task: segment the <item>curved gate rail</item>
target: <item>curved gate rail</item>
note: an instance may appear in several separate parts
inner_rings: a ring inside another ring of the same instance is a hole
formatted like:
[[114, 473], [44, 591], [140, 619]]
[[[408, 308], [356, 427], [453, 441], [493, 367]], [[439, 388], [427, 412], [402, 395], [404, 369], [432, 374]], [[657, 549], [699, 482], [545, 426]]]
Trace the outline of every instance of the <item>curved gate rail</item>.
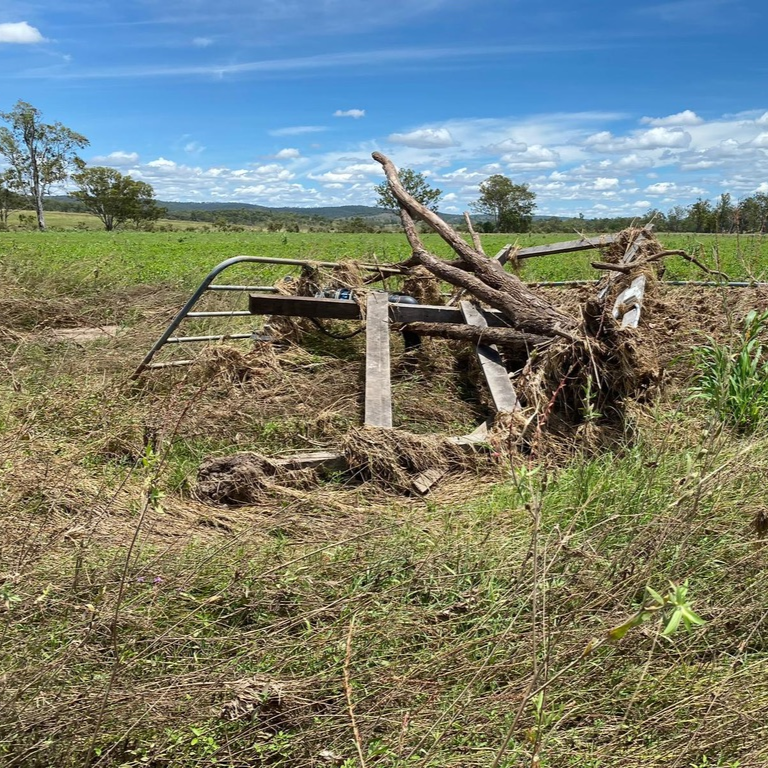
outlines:
[[[204, 294], [209, 291], [276, 293], [274, 286], [213, 284], [214, 280], [225, 270], [238, 264], [247, 263], [270, 264], [298, 267], [321, 267], [332, 268], [338, 266], [338, 262], [333, 262], [260, 256], [236, 256], [221, 262], [210, 271], [183, 307], [181, 308], [132, 374], [131, 379], [136, 379], [144, 370], [190, 365], [194, 360], [178, 360], [162, 363], [152, 362], [158, 351], [167, 344], [193, 343], [237, 339], [248, 339], [253, 337], [254, 333], [246, 333], [194, 336], [172, 336], [183, 321], [188, 318], [207, 318], [242, 317], [253, 316], [249, 310], [208, 311], [191, 311]], [[384, 265], [360, 264], [361, 269], [383, 275], [400, 274], [400, 270]]]

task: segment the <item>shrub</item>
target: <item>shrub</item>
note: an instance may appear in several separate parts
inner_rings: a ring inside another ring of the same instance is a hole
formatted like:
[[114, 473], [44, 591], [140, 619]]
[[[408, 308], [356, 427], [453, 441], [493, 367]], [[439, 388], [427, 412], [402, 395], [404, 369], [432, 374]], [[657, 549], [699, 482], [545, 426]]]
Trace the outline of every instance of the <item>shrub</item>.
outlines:
[[760, 337], [768, 322], [768, 312], [750, 311], [744, 319], [742, 332], [732, 344], [720, 344], [710, 338], [708, 344], [694, 348], [695, 364], [697, 377], [693, 390], [693, 398], [703, 400], [718, 416], [723, 422], [742, 432], [753, 431], [768, 410], [768, 361], [764, 360]]

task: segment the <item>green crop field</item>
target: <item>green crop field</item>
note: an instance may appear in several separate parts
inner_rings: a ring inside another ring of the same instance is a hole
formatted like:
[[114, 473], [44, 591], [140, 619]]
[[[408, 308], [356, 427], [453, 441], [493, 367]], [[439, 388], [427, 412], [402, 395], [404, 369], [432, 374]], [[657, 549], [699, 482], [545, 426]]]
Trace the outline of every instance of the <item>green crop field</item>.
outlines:
[[[246, 231], [241, 233], [179, 232], [166, 233], [118, 232], [20, 232], [0, 233], [0, 259], [4, 270], [30, 281], [38, 278], [51, 281], [65, 290], [80, 291], [99, 284], [118, 286], [165, 283], [190, 288], [219, 262], [236, 255], [247, 255], [326, 260], [355, 260], [372, 263], [387, 263], [407, 258], [410, 254], [405, 237], [399, 234], [269, 233]], [[668, 249], [683, 249], [699, 256], [703, 263], [726, 273], [735, 280], [764, 279], [768, 271], [768, 238], [756, 236], [733, 236], [661, 234], [660, 239]], [[527, 281], [596, 278], [589, 262], [596, 258], [595, 251], [523, 261], [521, 276]], [[518, 236], [490, 235], [484, 237], [485, 249], [492, 254], [511, 241], [523, 247], [578, 238], [575, 233]], [[678, 257], [669, 257], [666, 279], [701, 279], [704, 273]], [[249, 267], [233, 274], [251, 277], [255, 282], [270, 281], [278, 272], [268, 267]], [[434, 235], [427, 235], [424, 243], [440, 256], [447, 256], [450, 250]]]
[[[0, 765], [16, 768], [245, 768], [250, 766], [372, 768], [759, 768], [768, 764], [768, 560], [765, 479], [768, 472], [768, 367], [760, 344], [768, 340], [768, 314], [743, 325], [750, 309], [768, 312], [766, 289], [656, 289], [649, 323], [620, 350], [654, 374], [640, 397], [628, 401], [619, 424], [595, 408], [562, 441], [539, 434], [515, 443], [536, 408], [499, 420], [487, 446], [464, 454], [443, 438], [467, 433], [495, 415], [471, 345], [427, 338], [415, 360], [392, 333], [393, 430], [362, 430], [365, 334], [338, 340], [305, 325], [297, 343], [277, 347], [247, 342], [162, 352], [195, 357], [194, 366], [158, 370], [132, 382], [132, 371], [187, 296], [214, 265], [236, 254], [389, 263], [410, 255], [404, 236], [396, 234], [12, 231], [0, 235]], [[659, 234], [667, 249], [683, 249], [738, 281], [768, 279], [766, 238]], [[520, 273], [528, 281], [594, 279], [594, 252], [527, 260]], [[292, 475], [273, 462], [288, 452], [343, 451], [356, 470]], [[284, 269], [247, 266], [225, 273], [222, 282], [272, 283]], [[243, 453], [249, 462], [236, 482], [214, 474], [208, 461]], [[434, 466], [447, 472], [424, 498], [412, 492], [411, 475]], [[707, 279], [697, 266], [670, 255], [666, 279]], [[592, 288], [545, 292], [570, 313]], [[520, 236], [520, 247], [576, 238], [576, 234]], [[226, 308], [244, 297], [212, 296], [206, 308]], [[510, 240], [496, 235], [483, 237], [490, 254]], [[185, 333], [219, 328], [206, 319], [191, 322]], [[426, 246], [447, 257], [447, 247], [426, 235]], [[359, 323], [331, 326], [345, 336]]]

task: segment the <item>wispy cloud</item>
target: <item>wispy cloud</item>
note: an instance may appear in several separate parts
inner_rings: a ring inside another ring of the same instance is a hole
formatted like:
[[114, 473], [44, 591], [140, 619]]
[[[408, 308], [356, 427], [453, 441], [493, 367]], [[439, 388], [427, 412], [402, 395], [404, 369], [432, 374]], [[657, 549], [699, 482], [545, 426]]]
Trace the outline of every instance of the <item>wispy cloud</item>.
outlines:
[[342, 118], [349, 117], [347, 118], [359, 119], [365, 117], [366, 111], [363, 109], [356, 109], [342, 110], [338, 109], [333, 114], [334, 117]]
[[197, 47], [204, 48], [211, 46], [214, 42], [213, 38], [207, 37], [196, 37], [192, 39], [192, 44]]
[[135, 152], [116, 151], [107, 155], [95, 156], [90, 160], [91, 164], [97, 164], [122, 167], [136, 164], [139, 160], [139, 154]]
[[56, 74], [31, 70], [19, 76], [30, 78], [48, 77], [70, 79], [112, 79], [197, 76], [218, 77], [247, 74], [272, 74], [312, 70], [355, 67], [406, 66], [434, 61], [468, 58], [483, 58], [567, 52], [581, 50], [592, 50], [595, 46], [576, 44], [561, 45], [529, 45], [427, 48], [398, 48], [342, 53], [334, 53], [303, 57], [269, 59], [231, 64], [189, 64], [174, 66], [139, 66], [74, 70]]
[[449, 130], [445, 128], [424, 128], [404, 133], [394, 133], [389, 136], [389, 141], [393, 143], [415, 148], [443, 148], [455, 146], [456, 143]]
[[308, 126], [292, 126], [275, 129], [268, 131], [269, 135], [277, 137], [284, 136], [289, 136], [300, 135], [323, 132], [329, 129], [324, 126], [306, 125]]
[[637, 15], [655, 18], [663, 22], [673, 24], [687, 24], [697, 26], [708, 26], [715, 27], [726, 17], [731, 20], [743, 10], [741, 0], [669, 0], [671, 1], [641, 6], [634, 11]]
[[33, 44], [45, 42], [45, 39], [38, 29], [25, 21], [16, 23], [4, 23], [0, 24], [0, 44]]
[[198, 156], [205, 151], [206, 147], [201, 144], [197, 141], [188, 141], [184, 146], [183, 149], [186, 154], [194, 156]]

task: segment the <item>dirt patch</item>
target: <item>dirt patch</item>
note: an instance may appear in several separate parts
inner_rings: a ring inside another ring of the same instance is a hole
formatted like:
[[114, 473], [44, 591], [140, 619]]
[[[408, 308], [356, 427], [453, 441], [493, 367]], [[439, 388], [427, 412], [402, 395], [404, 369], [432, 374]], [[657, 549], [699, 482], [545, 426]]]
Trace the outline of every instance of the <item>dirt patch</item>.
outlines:
[[76, 343], [85, 343], [106, 338], [113, 338], [117, 336], [120, 331], [120, 326], [116, 325], [108, 325], [110, 326], [94, 327], [64, 328], [51, 329], [39, 335], [44, 339], [48, 339], [56, 341], [68, 341]]

